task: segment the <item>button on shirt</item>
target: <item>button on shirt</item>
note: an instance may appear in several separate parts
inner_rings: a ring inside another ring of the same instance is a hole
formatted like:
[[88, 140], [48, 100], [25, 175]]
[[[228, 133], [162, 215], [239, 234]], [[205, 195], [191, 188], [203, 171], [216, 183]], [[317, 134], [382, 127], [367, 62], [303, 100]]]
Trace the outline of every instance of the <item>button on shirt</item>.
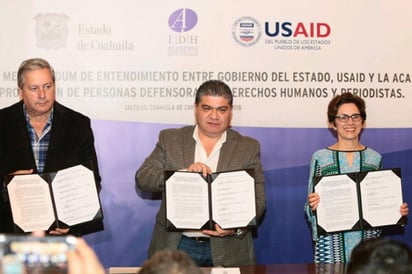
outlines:
[[26, 111], [25, 107], [23, 107], [26, 123], [30, 138], [30, 140], [34, 156], [38, 173], [43, 173], [47, 154], [48, 149], [51, 135], [51, 129], [53, 114], [53, 109], [50, 114], [47, 122], [40, 136], [37, 136], [35, 129], [31, 126], [30, 122], [30, 118]]
[[[199, 137], [198, 130], [198, 126], [196, 126], [194, 130], [193, 137], [196, 142], [195, 149], [194, 162], [201, 162], [209, 166], [213, 173], [216, 171], [220, 154], [220, 150], [223, 144], [226, 140], [227, 135], [226, 131], [222, 134], [221, 138], [217, 141], [213, 149], [209, 155], [207, 155], [206, 151], [201, 142]], [[202, 237], [209, 236], [199, 232], [187, 232], [182, 233], [186, 236], [191, 237]]]

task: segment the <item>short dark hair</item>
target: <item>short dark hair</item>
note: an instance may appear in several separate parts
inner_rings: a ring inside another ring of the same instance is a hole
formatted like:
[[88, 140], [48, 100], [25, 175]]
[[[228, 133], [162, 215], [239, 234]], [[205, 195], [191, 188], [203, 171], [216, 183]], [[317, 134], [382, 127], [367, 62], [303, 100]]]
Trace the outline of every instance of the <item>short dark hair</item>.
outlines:
[[344, 104], [351, 103], [355, 104], [359, 110], [363, 121], [366, 120], [366, 105], [364, 100], [360, 97], [351, 93], [347, 92], [340, 95], [335, 96], [330, 102], [328, 106], [327, 114], [328, 116], [328, 121], [331, 123], [335, 120], [339, 107]]
[[221, 96], [228, 99], [229, 101], [229, 105], [233, 107], [233, 97], [232, 92], [228, 85], [221, 81], [217, 80], [208, 80], [200, 85], [200, 86], [197, 90], [195, 99], [195, 103], [197, 106], [200, 102], [202, 96]]
[[24, 76], [26, 72], [35, 70], [40, 69], [49, 69], [51, 74], [53, 83], [55, 83], [55, 72], [51, 65], [44, 59], [40, 58], [31, 58], [33, 59], [28, 59], [22, 62], [19, 67], [18, 70], [17, 80], [17, 84], [20, 89], [22, 89], [24, 85]]
[[188, 254], [182, 251], [178, 250], [162, 250], [157, 252], [144, 263], [142, 267], [138, 273], [141, 274], [201, 274], [204, 272], [202, 270]]
[[403, 274], [412, 273], [412, 251], [408, 245], [404, 243], [388, 238], [373, 238], [360, 243], [353, 250], [351, 254], [350, 262], [348, 263], [347, 274]]

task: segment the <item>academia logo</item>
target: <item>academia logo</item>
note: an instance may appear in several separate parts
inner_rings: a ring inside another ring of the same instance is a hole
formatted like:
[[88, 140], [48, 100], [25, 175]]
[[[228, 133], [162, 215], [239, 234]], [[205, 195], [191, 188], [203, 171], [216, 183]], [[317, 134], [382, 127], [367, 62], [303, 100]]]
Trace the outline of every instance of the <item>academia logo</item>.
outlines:
[[198, 18], [197, 14], [193, 10], [186, 8], [182, 8], [173, 12], [170, 16], [168, 21], [168, 25], [172, 31], [174, 32], [168, 35], [168, 52], [169, 56], [198, 56], [198, 52], [199, 36], [193, 30], [198, 22]]
[[174, 11], [170, 16], [168, 22], [169, 26], [173, 31], [181, 33], [190, 31], [192, 29], [196, 26], [198, 20], [198, 16], [197, 15], [193, 10], [185, 8], [184, 8]]
[[57, 49], [65, 47], [67, 39], [68, 34], [68, 30], [67, 23], [68, 18], [65, 14], [51, 13], [42, 14], [35, 15], [34, 19], [36, 20], [36, 30], [37, 46], [47, 49]]
[[232, 34], [235, 41], [242, 46], [249, 47], [254, 45], [258, 42], [261, 37], [262, 33], [261, 27], [258, 21], [253, 18], [248, 16], [245, 16], [238, 19], [233, 25], [232, 30]]

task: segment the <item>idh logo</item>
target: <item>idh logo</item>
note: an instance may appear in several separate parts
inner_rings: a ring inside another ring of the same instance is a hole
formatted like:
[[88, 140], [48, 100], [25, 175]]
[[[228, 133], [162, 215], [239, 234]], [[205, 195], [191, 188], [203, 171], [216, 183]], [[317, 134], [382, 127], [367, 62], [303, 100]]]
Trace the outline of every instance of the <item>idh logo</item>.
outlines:
[[330, 26], [326, 23], [314, 23], [316, 22], [306, 23], [300, 22], [296, 24], [289, 22], [275, 22], [273, 23], [265, 22], [265, 34], [270, 37], [285, 37], [308, 38], [326, 38], [331, 34], [331, 30]]
[[198, 21], [198, 17], [195, 11], [191, 9], [187, 8], [182, 8], [176, 10], [169, 16], [168, 23], [169, 28], [175, 33], [168, 35], [168, 52], [169, 56], [198, 56], [198, 36], [189, 32], [196, 27]]
[[197, 15], [193, 10], [185, 8], [183, 8], [175, 11], [171, 14], [168, 20], [168, 24], [169, 26], [173, 31], [181, 33], [190, 31], [192, 29], [196, 26], [198, 19]]

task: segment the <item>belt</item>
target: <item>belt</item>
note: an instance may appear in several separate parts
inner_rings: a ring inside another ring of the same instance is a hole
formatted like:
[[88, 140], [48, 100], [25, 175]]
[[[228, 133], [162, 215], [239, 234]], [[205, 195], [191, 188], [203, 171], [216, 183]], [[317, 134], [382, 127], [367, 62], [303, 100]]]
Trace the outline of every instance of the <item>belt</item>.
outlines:
[[190, 237], [183, 235], [183, 237], [190, 239], [198, 243], [207, 242], [211, 241], [210, 240], [210, 237]]

